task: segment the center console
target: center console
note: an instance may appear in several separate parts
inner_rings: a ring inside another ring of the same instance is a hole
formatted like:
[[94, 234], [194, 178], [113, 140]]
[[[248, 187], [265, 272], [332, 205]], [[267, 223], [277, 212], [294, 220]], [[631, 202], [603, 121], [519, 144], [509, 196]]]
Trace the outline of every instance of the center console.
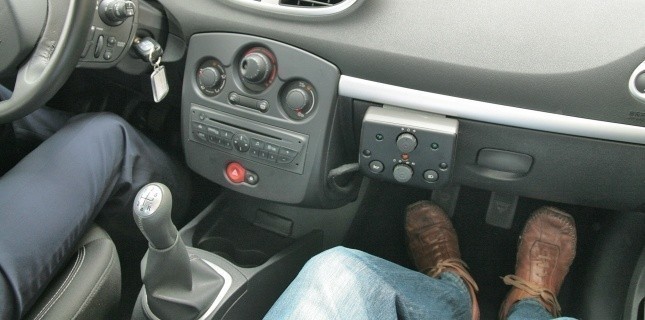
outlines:
[[162, 223], [147, 215], [146, 197], [143, 206], [135, 204], [135, 221], [151, 244], [141, 265], [144, 284], [133, 312], [133, 319], [180, 318], [203, 319], [253, 319], [262, 317], [297, 274], [307, 260], [327, 246], [323, 235], [332, 238], [327, 231], [341, 233], [348, 228], [356, 209], [353, 202], [359, 191], [356, 183], [340, 174], [330, 175], [333, 170], [356, 160], [356, 153], [346, 144], [339, 123], [352, 109], [338, 107], [337, 85], [340, 78], [339, 70], [329, 62], [297, 48], [267, 39], [240, 34], [211, 33], [192, 35], [187, 54], [182, 93], [182, 138], [187, 164], [193, 171], [227, 189], [194, 219], [179, 231], [166, 220]]
[[191, 38], [184, 77], [182, 101], [182, 133], [187, 163], [191, 169], [214, 182], [240, 193], [267, 200], [310, 207], [331, 207], [346, 203], [334, 189], [329, 187], [326, 172], [343, 163], [337, 145], [330, 145], [339, 133], [331, 130], [338, 113], [336, 108], [339, 71], [335, 66], [320, 58], [294, 47], [263, 38], [237, 34], [212, 33], [195, 35]]

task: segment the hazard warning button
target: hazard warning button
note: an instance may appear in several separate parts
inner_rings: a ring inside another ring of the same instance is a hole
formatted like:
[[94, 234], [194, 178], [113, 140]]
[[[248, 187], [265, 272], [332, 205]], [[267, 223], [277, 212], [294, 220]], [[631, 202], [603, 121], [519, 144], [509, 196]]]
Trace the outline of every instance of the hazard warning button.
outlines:
[[228, 179], [234, 183], [241, 183], [245, 181], [245, 177], [246, 171], [244, 167], [240, 164], [236, 162], [229, 163], [226, 169], [226, 174], [228, 178]]

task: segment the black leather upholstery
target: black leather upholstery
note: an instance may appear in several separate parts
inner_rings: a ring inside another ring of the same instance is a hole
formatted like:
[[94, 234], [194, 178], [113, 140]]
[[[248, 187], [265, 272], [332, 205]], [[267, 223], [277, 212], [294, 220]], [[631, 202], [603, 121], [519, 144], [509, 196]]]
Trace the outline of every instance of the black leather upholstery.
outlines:
[[121, 289], [121, 273], [119, 259], [114, 244], [106, 232], [97, 226], [92, 226], [79, 243], [77, 252], [70, 262], [50, 284], [26, 317], [26, 319], [106, 319], [118, 307]]

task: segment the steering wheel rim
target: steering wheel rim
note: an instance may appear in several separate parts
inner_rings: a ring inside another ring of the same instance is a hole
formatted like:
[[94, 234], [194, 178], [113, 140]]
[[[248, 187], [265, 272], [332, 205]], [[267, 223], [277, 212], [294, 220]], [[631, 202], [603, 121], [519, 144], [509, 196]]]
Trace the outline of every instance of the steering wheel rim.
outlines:
[[[19, 69], [13, 94], [11, 98], [0, 102], [0, 124], [7, 123], [25, 116], [43, 105], [62, 87], [75, 68], [86, 42], [86, 38], [92, 22], [96, 5], [96, 0], [69, 0], [69, 5], [66, 17], [58, 17], [52, 7], [61, 5], [61, 1], [48, 0], [48, 13], [43, 34], [37, 43], [33, 52], [29, 58]], [[60, 18], [65, 18], [62, 29], [56, 24], [60, 25]]]

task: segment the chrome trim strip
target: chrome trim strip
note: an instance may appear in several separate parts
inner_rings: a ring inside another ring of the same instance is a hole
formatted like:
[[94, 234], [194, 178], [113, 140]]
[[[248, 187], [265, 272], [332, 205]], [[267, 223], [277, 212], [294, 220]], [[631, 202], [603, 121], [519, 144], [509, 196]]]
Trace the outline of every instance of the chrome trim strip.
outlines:
[[335, 5], [328, 7], [298, 7], [282, 5], [279, 5], [279, 1], [273, 0], [263, 0], [259, 1], [249, 0], [226, 0], [226, 1], [245, 7], [276, 14], [291, 16], [312, 17], [331, 16], [339, 13], [349, 8], [359, 0], [345, 0]]
[[641, 127], [562, 115], [508, 106], [421, 91], [342, 75], [339, 82], [339, 94], [343, 96], [412, 109], [479, 121], [550, 132], [586, 137], [640, 144], [645, 144], [645, 127]]

